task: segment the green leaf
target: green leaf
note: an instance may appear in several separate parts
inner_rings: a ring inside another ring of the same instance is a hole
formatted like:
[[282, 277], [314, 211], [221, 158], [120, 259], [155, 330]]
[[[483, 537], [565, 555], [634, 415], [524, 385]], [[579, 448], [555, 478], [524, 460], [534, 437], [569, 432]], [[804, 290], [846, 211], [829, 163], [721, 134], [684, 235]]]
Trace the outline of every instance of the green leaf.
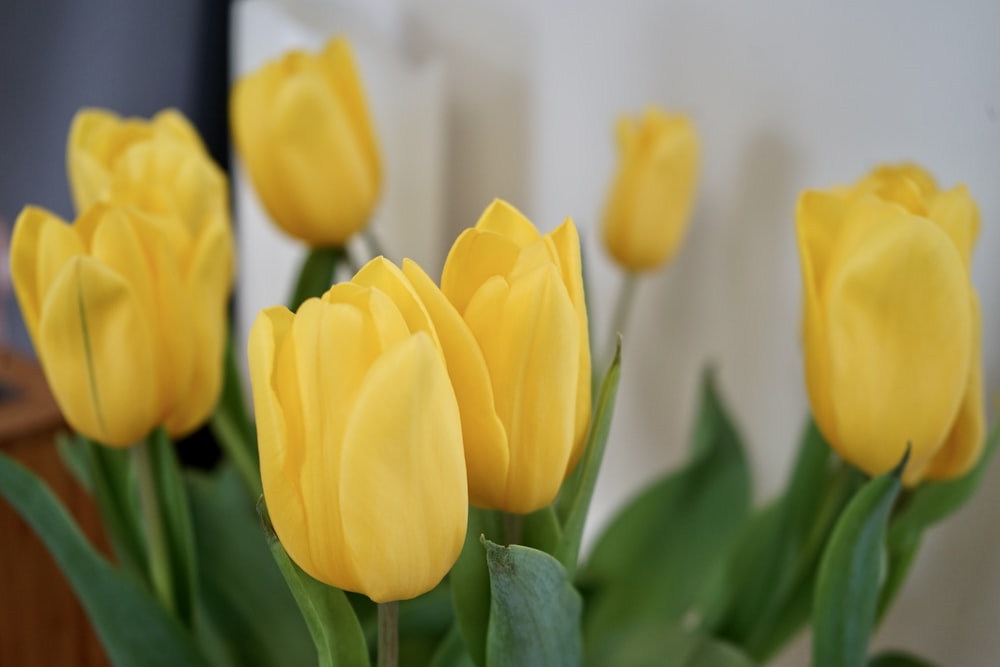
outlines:
[[766, 660], [808, 622], [816, 574], [824, 547], [840, 514], [862, 483], [861, 475], [834, 455], [814, 424], [810, 423], [804, 433], [797, 458], [785, 492], [772, 507], [758, 512], [748, 525], [729, 561], [731, 589], [739, 591], [721, 624], [716, 629], [716, 634], [746, 648], [749, 654], [760, 660]]
[[474, 667], [475, 663], [473, 663], [466, 650], [459, 626], [455, 623], [438, 646], [430, 662], [430, 667]]
[[996, 425], [987, 439], [982, 456], [973, 469], [960, 478], [942, 482], [925, 482], [912, 491], [904, 492], [896, 512], [891, 521], [887, 543], [888, 575], [879, 604], [878, 616], [880, 620], [888, 609], [902, 585], [919, 547], [923, 533], [929, 527], [953, 514], [971, 498], [981, 482], [1000, 442], [1000, 425]]
[[198, 557], [200, 601], [198, 620], [206, 622], [211, 628], [229, 664], [235, 667], [268, 667], [274, 665], [316, 665], [317, 657], [307, 628], [292, 596], [272, 557], [260, 526], [260, 522], [234, 467], [223, 464], [214, 474], [190, 473], [187, 478]]
[[62, 506], [45, 484], [29, 471], [0, 453], [0, 492], [33, 529], [46, 546], [79, 598], [112, 663], [121, 666], [172, 667], [178, 665], [206, 665], [206, 661], [195, 645], [190, 635], [135, 581], [117, 571], [91, 546]]
[[871, 659], [868, 663], [868, 667], [935, 667], [932, 663], [907, 653], [891, 651], [879, 655]]
[[902, 461], [892, 473], [874, 478], [857, 493], [839, 519], [824, 552], [818, 573], [813, 608], [813, 667], [860, 667], [864, 665], [868, 644], [874, 623], [879, 593], [879, 576], [886, 529], [890, 512], [901, 487], [900, 476], [909, 455], [909, 448]]
[[262, 492], [255, 429], [245, 402], [240, 374], [234, 347], [232, 328], [230, 326], [224, 360], [223, 387], [219, 402], [210, 419], [209, 425], [216, 440], [239, 471], [247, 488], [251, 502], [255, 502]]
[[[167, 578], [173, 610], [184, 624], [190, 627], [194, 622], [194, 603], [198, 577], [194, 546], [194, 534], [191, 524], [191, 515], [173, 441], [162, 428], [157, 428], [144, 444], [148, 449], [148, 463], [156, 504], [152, 511], [158, 511], [163, 532], [162, 536], [152, 536], [153, 528], [147, 515], [147, 554], [156, 549], [165, 548], [168, 573]], [[142, 454], [142, 450], [134, 450], [137, 454]], [[144, 465], [137, 459], [139, 466]], [[162, 544], [156, 544], [162, 538]]]
[[551, 504], [539, 510], [523, 517], [523, 531], [522, 542], [524, 546], [528, 546], [553, 555], [561, 542], [563, 533], [555, 507]]
[[589, 594], [585, 623], [589, 645], [596, 645], [606, 636], [635, 619], [648, 618], [679, 622], [685, 616], [700, 624], [714, 604], [709, 591], [719, 591], [720, 570], [748, 515], [750, 500], [750, 475], [738, 435], [716, 393], [709, 373], [703, 382], [701, 408], [694, 435], [693, 458], [684, 469], [669, 475], [643, 492], [616, 517], [599, 540], [581, 576], [581, 585]]
[[73, 436], [60, 430], [56, 435], [56, 447], [63, 464], [77, 482], [89, 493], [93, 496], [93, 488], [86, 449], [83, 445], [77, 442]]
[[479, 540], [481, 535], [497, 541], [503, 536], [502, 518], [499, 512], [470, 507], [465, 545], [449, 576], [456, 619], [468, 653], [473, 662], [479, 667], [486, 666], [486, 643], [491, 606], [490, 580], [485, 553]]
[[676, 624], [660, 621], [645, 621], [630, 625], [605, 645], [600, 653], [588, 657], [587, 664], [596, 667], [662, 667], [666, 665], [673, 667], [753, 667], [754, 663], [735, 647], [709, 637], [686, 632]]
[[333, 284], [338, 266], [348, 260], [346, 249], [342, 247], [335, 248], [312, 248], [307, 255], [300, 270], [296, 285], [289, 303], [289, 310], [296, 311], [303, 302], [309, 298], [322, 296]]
[[490, 575], [491, 605], [487, 644], [487, 664], [491, 667], [542, 665], [554, 667], [561, 665], [576, 667], [582, 663], [582, 640], [580, 627], [582, 600], [571, 584], [567, 572], [557, 560], [541, 551], [517, 545], [503, 547], [482, 538]]
[[601, 384], [601, 388], [591, 421], [590, 430], [580, 465], [581, 471], [574, 497], [564, 524], [561, 539], [556, 550], [555, 556], [572, 576], [575, 572], [586, 519], [606, 446], [610, 429], [620, 375], [621, 351], [621, 344], [619, 339], [614, 358]]
[[261, 522], [270, 551], [297, 603], [316, 647], [320, 667], [358, 667], [370, 665], [364, 634], [352, 607], [344, 592], [314, 579], [299, 568], [288, 556], [275, 533], [262, 497], [258, 505]]

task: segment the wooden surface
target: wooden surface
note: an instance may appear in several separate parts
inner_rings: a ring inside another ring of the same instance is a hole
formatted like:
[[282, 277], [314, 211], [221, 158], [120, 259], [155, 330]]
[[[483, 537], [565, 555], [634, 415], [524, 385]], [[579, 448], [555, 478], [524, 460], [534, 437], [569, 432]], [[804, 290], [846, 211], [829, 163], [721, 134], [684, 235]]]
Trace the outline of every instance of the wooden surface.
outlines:
[[[87, 618], [63, 576], [43, 545], [6, 502], [0, 499], [0, 666], [9, 667], [105, 666], [109, 664]], [[55, 432], [66, 428], [37, 365], [0, 348], [0, 381], [9, 391], [0, 392], [0, 450], [27, 466], [46, 481], [74, 516], [84, 533], [105, 553], [109, 552], [97, 509], [89, 496], [64, 468], [55, 446]]]

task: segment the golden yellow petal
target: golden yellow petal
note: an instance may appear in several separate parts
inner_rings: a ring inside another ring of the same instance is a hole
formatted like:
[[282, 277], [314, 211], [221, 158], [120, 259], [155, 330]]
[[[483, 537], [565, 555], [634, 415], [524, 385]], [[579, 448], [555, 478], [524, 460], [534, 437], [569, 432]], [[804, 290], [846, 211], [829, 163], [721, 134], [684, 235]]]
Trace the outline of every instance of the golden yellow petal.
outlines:
[[519, 259], [520, 249], [515, 242], [508, 238], [492, 232], [483, 232], [477, 229], [466, 229], [459, 236], [451, 248], [444, 264], [441, 281], [441, 289], [460, 314], [464, 312], [472, 296], [486, 280], [496, 275], [508, 276]]
[[945, 234], [930, 221], [907, 214], [897, 207], [875, 203], [853, 212], [829, 259], [829, 274], [820, 297], [824, 309], [829, 360], [829, 379], [836, 433], [834, 445], [845, 458], [871, 474], [883, 473], [897, 464], [908, 442], [913, 445], [907, 473], [922, 470], [946, 437], [967, 386], [971, 359], [972, 315], [968, 297], [968, 280], [960, 255]]
[[968, 472], [978, 461], [984, 448], [986, 429], [983, 396], [983, 382], [981, 340], [981, 320], [978, 299], [973, 292], [972, 299], [973, 325], [972, 358], [968, 382], [959, 410], [946, 441], [931, 461], [926, 471], [926, 478], [933, 480], [944, 480], [956, 478]]
[[336, 92], [351, 125], [352, 131], [360, 145], [364, 155], [369, 178], [375, 185], [377, 197], [381, 182], [381, 167], [377, 140], [358, 71], [349, 43], [342, 37], [330, 41], [318, 57], [322, 67], [322, 73], [326, 76], [332, 90]]
[[10, 268], [14, 289], [28, 333], [37, 346], [38, 324], [44, 299], [55, 278], [71, 258], [85, 253], [86, 249], [74, 230], [59, 217], [40, 207], [26, 206], [15, 221], [11, 242]]
[[440, 350], [441, 344], [428, 311], [422, 302], [420, 297], [401, 270], [384, 257], [376, 257], [361, 268], [351, 281], [356, 284], [377, 289], [388, 296], [399, 310], [403, 317], [410, 332], [424, 331], [429, 335]]
[[545, 237], [548, 246], [560, 271], [561, 277], [576, 313], [580, 340], [579, 374], [577, 392], [576, 420], [573, 451], [570, 458], [567, 474], [575, 467], [584, 449], [591, 416], [591, 363], [588, 319], [582, 274], [581, 249], [578, 233], [572, 219], [567, 218], [562, 225]]
[[[297, 382], [282, 383], [278, 377], [280, 363], [286, 362], [286, 376], [295, 373], [294, 345], [290, 345], [293, 313], [280, 306], [261, 311], [256, 318], [249, 337], [248, 353], [263, 491], [272, 523], [283, 546], [293, 560], [306, 572], [315, 573], [318, 569], [312, 560], [300, 482], [306, 442], [301, 441], [301, 419]], [[286, 406], [290, 406], [292, 414], [286, 416]]]
[[161, 420], [159, 390], [155, 358], [158, 353], [152, 334], [140, 313], [141, 308], [133, 288], [118, 275], [92, 258], [82, 256], [71, 259], [58, 274], [44, 299], [38, 334], [38, 352], [49, 384], [70, 425], [88, 437], [111, 446], [128, 446], [146, 437]]
[[499, 278], [488, 281], [473, 298], [466, 313], [466, 320], [481, 348], [490, 372], [498, 415], [505, 426], [508, 438], [510, 462], [502, 503], [496, 508], [515, 513], [527, 513], [541, 508], [553, 500], [564, 478], [574, 445], [580, 351], [577, 315], [555, 266], [548, 265], [508, 286]]
[[507, 238], [520, 248], [540, 240], [540, 234], [533, 224], [517, 209], [506, 201], [496, 198], [485, 210], [475, 225], [475, 229], [484, 232], [492, 232]]
[[356, 589], [379, 603], [416, 597], [437, 585], [456, 561], [465, 539], [468, 504], [459, 412], [446, 370], [430, 337], [422, 331], [387, 351], [373, 365], [362, 386], [345, 434], [342, 463], [337, 473], [347, 549], [356, 568], [360, 584]]
[[947, 191], [937, 193], [930, 200], [927, 213], [927, 217], [940, 226], [952, 240], [962, 257], [968, 270], [971, 266], [972, 253], [979, 235], [980, 219], [979, 209], [965, 185], [959, 185]]
[[476, 506], [495, 506], [501, 502], [507, 476], [509, 460], [506, 432], [497, 414], [489, 372], [479, 346], [468, 326], [444, 295], [416, 263], [404, 259], [402, 270], [430, 314], [442, 345], [449, 374], [458, 400], [461, 417], [470, 499]]

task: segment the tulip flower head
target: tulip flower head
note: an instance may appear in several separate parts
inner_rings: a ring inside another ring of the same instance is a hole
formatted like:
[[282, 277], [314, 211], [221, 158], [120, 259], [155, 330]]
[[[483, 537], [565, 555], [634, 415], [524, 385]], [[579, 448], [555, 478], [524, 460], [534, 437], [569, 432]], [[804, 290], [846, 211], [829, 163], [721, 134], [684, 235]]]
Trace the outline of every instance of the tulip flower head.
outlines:
[[180, 437], [196, 429], [212, 411], [220, 394], [226, 323], [226, 303], [233, 279], [233, 256], [225, 177], [211, 161], [190, 125], [177, 112], [165, 111], [148, 123], [96, 110], [84, 110], [74, 120], [68, 148], [70, 183], [81, 213], [72, 226], [44, 209], [27, 206], [16, 221], [11, 246], [11, 270], [21, 311], [50, 386], [69, 424], [77, 431], [104, 444], [126, 447], [146, 437], [155, 428], [163, 425], [171, 436]]
[[288, 234], [316, 247], [340, 247], [367, 224], [378, 198], [381, 185], [381, 170], [376, 139], [352, 52], [345, 39], [333, 39], [320, 53], [293, 51], [235, 82], [231, 95], [231, 121], [236, 149], [261, 201], [273, 221]]
[[[432, 321], [406, 276], [392, 264], [380, 258], [363, 268], [352, 282], [335, 285], [323, 297], [306, 300], [295, 314], [281, 306], [261, 311], [250, 333], [249, 354], [264, 494], [275, 531], [291, 558], [314, 578], [346, 590], [362, 593], [379, 603], [411, 598], [432, 589], [445, 575], [459, 556], [466, 533], [468, 497], [459, 410]], [[412, 262], [408, 271], [423, 274]]]
[[475, 227], [462, 233], [453, 246], [444, 265], [441, 286], [452, 307], [439, 309], [439, 322], [447, 314], [461, 318], [457, 324], [439, 326], [445, 351], [462, 414], [471, 503], [514, 513], [529, 513], [550, 503], [581, 456], [590, 417], [590, 356], [582, 281], [579, 238], [571, 219], [549, 234], [543, 235], [517, 210], [505, 202], [494, 201], [486, 210]]
[[683, 240], [689, 221], [698, 183], [699, 149], [697, 133], [691, 121], [685, 116], [667, 114], [652, 107], [638, 120], [622, 117], [617, 126], [620, 161], [607, 202], [602, 225], [604, 243], [612, 258], [626, 270], [636, 272], [652, 270], [662, 265], [674, 256]]
[[979, 305], [970, 280], [970, 261], [979, 226], [979, 212], [964, 185], [941, 191], [928, 173], [912, 164], [880, 168], [853, 187], [828, 192], [808, 191], [800, 197], [797, 212], [797, 230], [804, 286], [804, 336], [806, 379], [814, 417], [825, 438], [846, 460], [872, 475], [884, 473], [897, 465], [908, 443], [912, 451], [902, 479], [910, 486], [924, 479], [949, 479], [963, 474], [977, 461], [982, 449], [984, 432]]

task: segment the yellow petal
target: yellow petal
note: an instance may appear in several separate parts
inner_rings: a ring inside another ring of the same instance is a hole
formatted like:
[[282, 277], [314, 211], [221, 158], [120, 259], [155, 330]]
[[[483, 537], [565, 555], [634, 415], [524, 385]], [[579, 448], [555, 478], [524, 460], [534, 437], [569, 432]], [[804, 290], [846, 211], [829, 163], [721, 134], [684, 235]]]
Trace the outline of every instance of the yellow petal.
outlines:
[[301, 416], [297, 382], [280, 382], [278, 369], [283, 361], [286, 365], [285, 375], [295, 376], [294, 346], [290, 344], [293, 314], [285, 308], [278, 306], [261, 311], [256, 318], [249, 337], [248, 353], [263, 491], [272, 523], [283, 546], [293, 560], [303, 569], [314, 576], [318, 569], [313, 562], [309, 544], [309, 535], [300, 483], [306, 443], [301, 440]]
[[44, 301], [38, 335], [38, 350], [48, 382], [70, 425], [76, 430], [102, 443], [115, 446], [128, 446], [144, 438], [160, 422], [159, 401], [154, 358], [158, 352], [147, 324], [139, 314], [141, 309], [134, 291], [121, 277], [91, 258], [77, 257], [69, 261], [56, 278]]
[[432, 319], [443, 348], [448, 370], [459, 404], [471, 502], [478, 506], [496, 506], [502, 501], [509, 464], [509, 456], [505, 429], [496, 412], [490, 376], [480, 348], [468, 326], [444, 295], [416, 263], [404, 259], [402, 270], [425, 306]]
[[983, 399], [982, 355], [981, 348], [981, 320], [978, 299], [973, 293], [973, 321], [972, 360], [967, 387], [960, 408], [950, 432], [944, 444], [931, 461], [926, 472], [926, 478], [933, 480], [943, 480], [956, 478], [968, 472], [979, 459], [983, 450], [986, 430]]
[[467, 515], [467, 493], [459, 413], [447, 373], [434, 345], [426, 333], [421, 332], [387, 351], [372, 367], [360, 391], [345, 434], [342, 466], [337, 470], [346, 546], [356, 567], [360, 585], [357, 589], [379, 603], [416, 597], [437, 585], [449, 570], [460, 553], [465, 536]]
[[487, 208], [475, 225], [475, 229], [484, 232], [494, 232], [512, 241], [519, 247], [523, 247], [540, 240], [540, 234], [532, 223], [517, 209], [506, 201], [496, 198]]
[[972, 253], [979, 234], [980, 214], [975, 202], [964, 185], [960, 185], [950, 190], [938, 193], [931, 199], [928, 207], [927, 216], [941, 227], [952, 240], [962, 257], [968, 270], [971, 266]]
[[37, 346], [39, 320], [44, 299], [57, 275], [71, 258], [86, 253], [84, 245], [73, 229], [57, 216], [42, 208], [29, 206], [23, 209], [15, 222], [11, 242], [10, 267], [14, 288], [25, 324], [30, 336]]
[[835, 445], [845, 458], [873, 475], [885, 472], [897, 464], [907, 443], [912, 443], [911, 459], [903, 480], [909, 480], [910, 471], [921, 471], [946, 437], [966, 388], [971, 359], [972, 316], [968, 298], [968, 281], [960, 255], [945, 234], [932, 222], [908, 214], [895, 207], [876, 203], [862, 208], [848, 217], [848, 226], [830, 257], [830, 273], [821, 296], [827, 328], [830, 388], [836, 433]]
[[101, 109], [83, 109], [74, 116], [67, 141], [67, 167], [71, 191], [77, 212], [82, 212], [94, 203], [107, 197], [111, 169], [115, 160], [122, 150], [134, 142], [148, 139], [152, 133], [150, 128], [138, 122], [126, 122], [117, 114]]
[[322, 70], [329, 82], [330, 88], [336, 92], [363, 152], [366, 158], [365, 162], [370, 180], [378, 187], [381, 181], [381, 168], [376, 136], [367, 105], [361, 81], [349, 43], [342, 39], [332, 39], [318, 57], [324, 66]]
[[192, 367], [187, 383], [167, 420], [167, 430], [177, 437], [190, 433], [207, 420], [218, 401], [221, 392], [227, 318], [226, 307], [232, 279], [232, 239], [228, 229], [221, 226], [212, 227], [201, 237], [195, 250], [190, 273], [185, 279], [184, 292], [187, 296], [187, 307], [184, 313], [193, 347], [190, 351]]
[[376, 257], [359, 270], [351, 282], [359, 285], [376, 288], [390, 298], [402, 315], [410, 332], [424, 331], [429, 334], [439, 350], [441, 346], [430, 315], [413, 287], [399, 268], [383, 257]]
[[508, 276], [520, 256], [520, 247], [512, 240], [493, 232], [483, 232], [477, 229], [466, 229], [460, 235], [453, 245], [445, 261], [441, 281], [441, 289], [458, 311], [463, 314], [472, 296], [487, 279], [495, 275]]
[[311, 63], [302, 72], [284, 82], [269, 105], [273, 130], [269, 156], [273, 163], [270, 174], [279, 178], [280, 200], [265, 204], [281, 225], [294, 225], [304, 239], [314, 245], [341, 246], [366, 224], [378, 193], [377, 183], [372, 180], [363, 146], [354, 135], [347, 113], [325, 81], [316, 63]]
[[357, 591], [356, 574], [352, 564], [346, 556], [338, 487], [342, 474], [342, 448], [345, 430], [363, 380], [371, 364], [381, 352], [371, 315], [351, 304], [309, 299], [300, 308], [295, 317], [292, 330], [296, 359], [295, 372], [301, 404], [304, 458], [301, 471], [301, 490], [308, 528], [311, 559], [317, 570], [309, 574], [338, 587]]
[[500, 277], [489, 280], [473, 298], [466, 313], [466, 320], [481, 348], [490, 372], [498, 414], [507, 431], [510, 462], [502, 503], [495, 507], [509, 512], [526, 513], [539, 509], [553, 500], [563, 480], [573, 450], [580, 351], [577, 317], [555, 266], [548, 265], [508, 286]]
[[176, 140], [192, 148], [196, 149], [207, 156], [208, 152], [197, 131], [191, 123], [178, 109], [168, 108], [157, 113], [149, 122], [155, 133], [159, 138]]
[[570, 458], [567, 474], [574, 468], [583, 452], [591, 416], [591, 365], [588, 318], [582, 275], [581, 251], [579, 238], [576, 228], [571, 219], [567, 218], [562, 225], [544, 238], [559, 269], [563, 283], [576, 313], [580, 340], [579, 372], [577, 391], [576, 420], [573, 451]]

